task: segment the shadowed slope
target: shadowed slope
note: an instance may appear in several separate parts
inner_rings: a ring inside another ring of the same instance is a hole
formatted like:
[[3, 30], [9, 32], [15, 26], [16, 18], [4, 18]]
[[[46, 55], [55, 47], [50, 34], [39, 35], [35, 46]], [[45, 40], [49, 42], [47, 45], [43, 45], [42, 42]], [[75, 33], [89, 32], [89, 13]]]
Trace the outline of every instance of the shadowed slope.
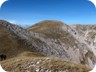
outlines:
[[19, 39], [25, 43], [23, 44], [27, 44], [28, 47], [33, 49], [34, 50], [39, 52], [47, 56], [52, 56], [64, 58], [66, 60], [71, 61], [77, 63], [84, 64], [88, 66], [93, 67], [95, 63], [95, 57], [92, 51], [84, 44], [78, 41], [75, 37], [75, 35], [77, 35], [75, 31], [69, 26], [61, 22], [55, 21], [43, 21], [31, 27], [28, 28], [30, 29], [24, 29], [16, 25], [11, 24], [5, 21], [0, 20], [2, 21], [0, 21], [0, 26], [1, 26], [9, 30], [15, 34], [19, 38], [21, 38]]
[[[79, 37], [78, 34], [78, 32], [73, 29], [75, 28], [72, 28], [69, 26], [59, 21], [45, 20], [47, 21], [43, 21], [36, 24], [28, 28], [29, 31], [35, 32], [41, 34], [42, 34], [41, 37], [42, 37], [43, 34], [43, 38], [43, 39], [40, 40], [42, 40], [46, 39], [45, 43], [49, 45], [51, 45], [49, 46], [53, 48], [51, 48], [52, 50], [53, 51], [57, 51], [57, 54], [53, 52], [51, 52], [52, 55], [54, 55], [65, 58], [66, 59], [73, 61], [77, 63], [80, 63], [87, 64], [91, 67], [93, 67], [96, 61], [95, 60], [96, 58], [93, 53], [91, 49], [84, 43], [84, 45], [81, 41], [80, 43], [79, 40], [75, 37]], [[39, 40], [40, 38], [39, 36]]]
[[[16, 35], [12, 32], [8, 30], [3, 27], [0, 27], [0, 54], [4, 54], [7, 55], [7, 59], [10, 58], [15, 57], [21, 54], [21, 53], [25, 53], [29, 54], [29, 52], [31, 57], [31, 55], [34, 56], [40, 56], [41, 55], [42, 56], [40, 53], [35, 51], [35, 52], [34, 54], [34, 50], [31, 49], [23, 43], [21, 39]], [[36, 52], [37, 54], [38, 55], [35, 54]]]

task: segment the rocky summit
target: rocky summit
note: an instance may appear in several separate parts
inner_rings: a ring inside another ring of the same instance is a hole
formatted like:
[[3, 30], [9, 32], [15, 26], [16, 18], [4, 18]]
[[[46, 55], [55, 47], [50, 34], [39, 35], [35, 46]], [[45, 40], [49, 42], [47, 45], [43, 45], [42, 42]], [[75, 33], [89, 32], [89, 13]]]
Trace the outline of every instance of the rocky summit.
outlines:
[[39, 22], [27, 28], [26, 29], [14, 24], [12, 24], [6, 21], [2, 20], [0, 20], [0, 54], [2, 54], [6, 55], [6, 59], [0, 62], [5, 70], [7, 71], [16, 72], [87, 72], [91, 70], [95, 65], [96, 61], [96, 35], [95, 31], [96, 29], [96, 25], [79, 25], [81, 24], [68, 25], [64, 23], [59, 21], [47, 20]]

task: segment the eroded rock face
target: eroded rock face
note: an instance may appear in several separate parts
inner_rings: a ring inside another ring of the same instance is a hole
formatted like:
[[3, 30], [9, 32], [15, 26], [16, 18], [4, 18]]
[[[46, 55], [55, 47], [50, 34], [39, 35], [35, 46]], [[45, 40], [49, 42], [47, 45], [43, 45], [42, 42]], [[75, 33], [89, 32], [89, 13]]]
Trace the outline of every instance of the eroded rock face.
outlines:
[[[23, 52], [28, 51], [30, 52], [31, 51], [33, 50], [29, 48], [22, 42], [21, 38], [20, 38], [15, 34], [11, 31], [10, 31], [5, 28], [0, 26], [0, 55], [6, 55], [6, 59], [9, 59], [17, 56]], [[1, 62], [1, 58], [0, 60]]]
[[15, 34], [26, 44], [31, 48], [33, 48], [38, 51], [42, 53], [47, 56], [54, 56], [64, 58], [66, 60], [71, 61], [77, 63], [81, 63], [91, 67], [92, 68], [95, 64], [96, 63], [95, 60], [96, 59], [95, 52], [93, 52], [93, 50], [89, 47], [91, 46], [86, 43], [88, 42], [85, 42], [85, 38], [87, 38], [82, 36], [85, 36], [85, 33], [80, 29], [81, 32], [79, 34], [79, 31], [74, 28], [67, 25], [61, 22], [55, 21], [44, 21], [37, 24], [33, 26], [28, 28], [29, 29], [24, 29], [16, 25], [14, 25], [5, 21], [1, 20], [0, 21], [0, 26], [1, 26], [11, 31]]
[[[84, 44], [88, 47], [90, 51], [92, 51], [95, 57], [96, 57], [96, 25], [80, 25], [76, 24], [78, 25], [74, 25], [70, 27], [75, 30], [77, 32], [77, 36], [75, 36], [78, 41]], [[92, 64], [92, 60], [91, 62], [90, 57], [88, 60], [90, 64], [91, 66]], [[95, 62], [94, 63], [95, 65]]]
[[[29, 28], [28, 30], [39, 33], [40, 34], [42, 34], [46, 36], [42, 38], [44, 39], [46, 37], [45, 41], [47, 45], [51, 40], [52, 39], [53, 39], [53, 43], [49, 45], [51, 46], [51, 47], [55, 49], [56, 48], [58, 49], [55, 51], [59, 52], [60, 55], [59, 56], [71, 61], [75, 62], [76, 63], [82, 63], [86, 64], [91, 67], [94, 67], [95, 62], [95, 58], [96, 59], [93, 51], [90, 47], [90, 46], [85, 43], [84, 40], [83, 33], [82, 33], [83, 32], [78, 33], [78, 30], [77, 30], [73, 27], [67, 25], [61, 22], [55, 21], [47, 21], [48, 24], [46, 25], [44, 27], [44, 24], [46, 24], [46, 21], [44, 22], [45, 21], [38, 23]], [[78, 29], [81, 31], [81, 29], [77, 28]], [[41, 29], [44, 28], [44, 30]], [[50, 26], [52, 25], [53, 27]], [[39, 39], [41, 38], [40, 36]], [[48, 41], [46, 40], [49, 39]], [[81, 26], [80, 28], [82, 28]], [[79, 34], [81, 33], [83, 34]], [[61, 55], [60, 53], [61, 51]], [[64, 56], [65, 54], [65, 58]]]

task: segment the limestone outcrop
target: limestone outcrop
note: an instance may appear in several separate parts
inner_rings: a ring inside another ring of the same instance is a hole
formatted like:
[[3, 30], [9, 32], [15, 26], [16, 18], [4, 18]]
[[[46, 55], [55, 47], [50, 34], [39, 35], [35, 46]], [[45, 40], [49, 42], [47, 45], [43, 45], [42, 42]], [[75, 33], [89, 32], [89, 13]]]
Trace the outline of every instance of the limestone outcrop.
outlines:
[[[53, 56], [63, 58], [68, 61], [69, 61], [79, 64], [84, 64], [92, 68], [93, 68], [96, 62], [96, 56], [94, 50], [93, 50], [94, 48], [90, 46], [93, 42], [95, 48], [95, 46], [96, 39], [95, 41], [96, 36], [95, 38], [94, 36], [92, 40], [91, 38], [95, 33], [95, 31], [91, 31], [84, 33], [86, 32], [81, 30], [81, 28], [79, 32], [79, 28], [74, 28], [74, 26], [69, 26], [66, 24], [59, 21], [53, 21], [51, 20], [43, 21], [32, 26], [26, 29], [23, 28], [17, 25], [13, 24], [10, 23], [6, 21], [0, 20], [0, 26], [5, 28], [12, 32], [16, 35], [22, 40], [24, 44], [28, 46], [28, 47], [33, 49], [47, 56]], [[92, 32], [92, 34], [89, 33]], [[86, 35], [87, 33], [87, 37]], [[90, 36], [91, 34], [92, 36]], [[88, 44], [89, 43], [91, 44]]]

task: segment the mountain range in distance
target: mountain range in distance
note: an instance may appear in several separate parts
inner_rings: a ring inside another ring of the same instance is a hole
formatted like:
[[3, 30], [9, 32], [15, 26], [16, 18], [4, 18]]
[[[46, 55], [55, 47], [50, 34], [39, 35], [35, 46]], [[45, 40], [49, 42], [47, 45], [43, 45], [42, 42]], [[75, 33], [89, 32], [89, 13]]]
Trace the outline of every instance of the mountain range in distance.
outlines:
[[6, 60], [0, 61], [0, 64], [1, 62], [3, 68], [7, 71], [18, 72], [87, 72], [94, 68], [96, 61], [96, 25], [79, 25], [81, 24], [68, 25], [60, 21], [52, 20], [47, 20], [39, 22], [27, 28], [23, 28], [17, 25], [11, 23], [4, 20], [0, 20], [0, 54], [2, 54], [6, 55]]

